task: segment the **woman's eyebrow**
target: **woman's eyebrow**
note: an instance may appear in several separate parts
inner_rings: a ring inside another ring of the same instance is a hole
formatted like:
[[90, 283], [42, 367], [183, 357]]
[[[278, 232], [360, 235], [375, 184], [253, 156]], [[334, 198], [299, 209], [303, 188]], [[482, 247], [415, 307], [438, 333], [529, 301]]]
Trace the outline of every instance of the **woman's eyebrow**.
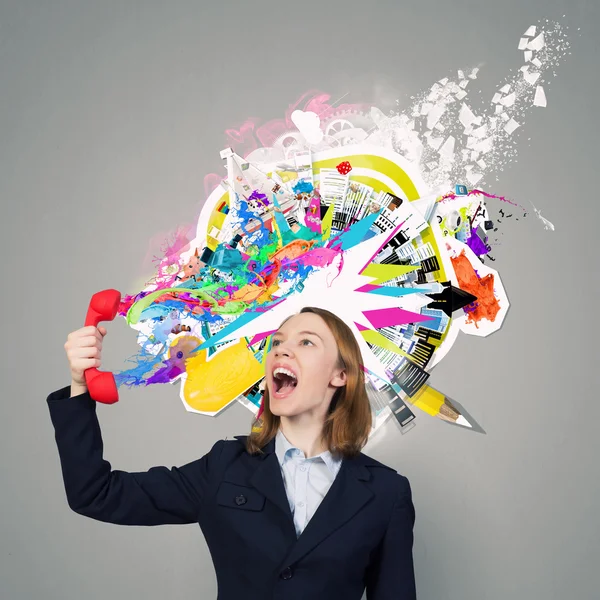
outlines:
[[[322, 340], [322, 337], [318, 334], [317, 333], [312, 331], [305, 330], [303, 331], [298, 332], [298, 335], [306, 335], [306, 334], [315, 336]], [[273, 334], [273, 338], [277, 337], [281, 337], [284, 335], [280, 332], [276, 332]]]

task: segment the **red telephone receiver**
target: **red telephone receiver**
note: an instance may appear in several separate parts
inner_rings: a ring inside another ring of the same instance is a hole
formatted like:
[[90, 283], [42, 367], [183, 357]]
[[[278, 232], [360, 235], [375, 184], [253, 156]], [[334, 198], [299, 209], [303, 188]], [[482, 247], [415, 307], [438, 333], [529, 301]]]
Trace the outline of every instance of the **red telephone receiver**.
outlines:
[[[107, 289], [94, 294], [91, 299], [85, 321], [85, 326], [93, 326], [97, 327], [101, 321], [112, 321], [116, 316], [121, 299], [121, 295], [119, 291], [112, 289]], [[119, 398], [116, 383], [112, 373], [100, 371], [96, 368], [89, 368], [84, 373], [89, 393], [92, 398], [98, 402], [108, 404], [112, 404], [117, 402]]]

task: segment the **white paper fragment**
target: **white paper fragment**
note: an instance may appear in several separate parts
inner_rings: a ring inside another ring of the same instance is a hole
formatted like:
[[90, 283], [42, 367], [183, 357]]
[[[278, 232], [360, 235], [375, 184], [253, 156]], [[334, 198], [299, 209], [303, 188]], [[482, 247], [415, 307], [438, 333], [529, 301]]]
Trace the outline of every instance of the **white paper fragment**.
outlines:
[[463, 90], [460, 90], [459, 92], [455, 94], [456, 99], [460, 101], [460, 100], [464, 99], [467, 95], [467, 92]]
[[439, 79], [439, 83], [443, 86], [444, 86], [448, 83], [449, 79], [447, 77], [440, 80]]
[[471, 185], [475, 185], [482, 179], [483, 175], [483, 173], [473, 172], [469, 172], [465, 175], [468, 181]]
[[504, 129], [509, 135], [513, 133], [520, 125], [520, 124], [516, 122], [512, 117], [506, 124], [504, 128]]
[[433, 137], [433, 136], [429, 138], [428, 142], [429, 146], [433, 148], [434, 150], [438, 150], [445, 139], [441, 137]]
[[458, 72], [458, 78], [462, 80], [463, 79], [465, 79], [465, 76], [463, 71], [459, 69]]
[[453, 161], [454, 159], [454, 153], [455, 139], [453, 136], [449, 136], [442, 146], [439, 151], [440, 156], [444, 157], [448, 160]]
[[548, 220], [541, 215], [541, 210], [537, 209], [534, 204], [530, 201], [533, 207], [535, 213], [537, 217], [541, 220], [544, 225], [544, 229], [554, 231], [555, 229], [554, 225]]
[[504, 97], [500, 102], [500, 103], [506, 107], [510, 107], [514, 105], [516, 99], [516, 95], [514, 92]]
[[539, 68], [542, 67], [542, 63], [543, 64], [537, 57], [531, 60], [531, 61], [533, 65]]
[[485, 154], [491, 151], [493, 147], [493, 136], [490, 136], [490, 137], [480, 142], [476, 145], [476, 150], [481, 153]]
[[427, 129], [433, 129], [446, 109], [446, 108], [442, 103], [436, 105], [432, 105], [432, 107], [429, 111], [427, 115]]
[[545, 92], [542, 86], [538, 85], [535, 92], [533, 103], [534, 106], [543, 107], [547, 107], [547, 101], [546, 97]]
[[463, 103], [461, 107], [459, 115], [459, 119], [461, 123], [465, 128], [475, 121], [475, 115], [467, 105]]
[[477, 161], [477, 165], [483, 170], [485, 170], [487, 167], [487, 165], [483, 159]]
[[475, 79], [477, 78], [477, 74], [479, 70], [479, 68], [477, 67], [475, 67], [468, 76], [471, 79]]
[[540, 76], [539, 72], [530, 73], [528, 72], [524, 72], [523, 76], [524, 76], [525, 81], [531, 85], [534, 85]]
[[496, 104], [495, 109], [495, 114], [499, 114], [503, 112], [504, 111], [504, 107], [502, 105], [498, 104]]
[[421, 108], [420, 114], [423, 116], [427, 115], [432, 108], [433, 108], [433, 104], [431, 103], [424, 103]]
[[525, 50], [524, 54], [524, 58], [525, 62], [528, 62], [532, 60], [533, 52], [530, 50]]
[[426, 163], [429, 169], [433, 170], [434, 169], [438, 167], [438, 163], [435, 161], [431, 161]]
[[441, 132], [445, 131], [446, 128], [440, 123], [439, 122], [435, 125], [434, 129], [435, 129]]
[[530, 41], [527, 47], [527, 49], [537, 51], [541, 50], [544, 46], [545, 44], [544, 35], [542, 31], [537, 37]]
[[498, 92], [496, 92], [493, 97], [491, 102], [494, 104], [496, 104], [501, 101], [502, 95], [502, 94]]
[[522, 37], [519, 42], [518, 46], [518, 50], [524, 50], [526, 49], [529, 42], [529, 39], [526, 37]]
[[466, 88], [470, 80], [466, 79], [459, 82], [460, 89], [461, 88], [463, 89]]
[[530, 37], [532, 37], [536, 35], [536, 26], [531, 25], [523, 35]]
[[501, 119], [506, 122], [507, 121], [510, 119], [509, 115], [505, 112], [500, 115], [500, 117]]
[[488, 126], [484, 125], [480, 127], [479, 127], [471, 132], [471, 135], [476, 138], [480, 139], [486, 136], [487, 132], [487, 127]]
[[509, 92], [511, 87], [509, 84], [505, 84], [504, 86], [499, 89], [499, 92], [505, 94]]

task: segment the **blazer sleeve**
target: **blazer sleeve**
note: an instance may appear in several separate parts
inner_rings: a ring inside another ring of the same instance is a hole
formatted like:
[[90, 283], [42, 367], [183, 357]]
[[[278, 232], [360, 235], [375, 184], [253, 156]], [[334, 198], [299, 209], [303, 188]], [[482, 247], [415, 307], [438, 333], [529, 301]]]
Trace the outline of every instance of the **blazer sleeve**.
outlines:
[[367, 600], [416, 600], [416, 588], [412, 552], [415, 515], [410, 484], [406, 477], [399, 475], [400, 480], [396, 498], [387, 530], [379, 546], [372, 557], [366, 574], [366, 590]]
[[220, 439], [208, 453], [201, 458], [178, 468], [154, 467], [145, 472], [128, 472], [112, 469], [110, 463], [103, 458], [103, 442], [96, 412], [96, 403], [87, 392], [69, 399], [70, 385], [49, 395], [47, 401], [54, 429], [68, 504], [76, 513], [101, 521], [124, 525], [141, 525], [182, 524], [198, 522], [198, 513], [209, 479], [213, 476], [225, 443]]

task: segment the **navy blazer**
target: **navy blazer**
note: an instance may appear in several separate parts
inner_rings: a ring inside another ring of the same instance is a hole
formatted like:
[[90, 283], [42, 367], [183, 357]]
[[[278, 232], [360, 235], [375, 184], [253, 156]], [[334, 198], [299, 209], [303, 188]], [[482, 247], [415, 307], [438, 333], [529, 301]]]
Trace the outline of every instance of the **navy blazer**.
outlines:
[[363, 454], [344, 460], [336, 479], [301, 535], [297, 538], [273, 439], [263, 450], [263, 455], [250, 455], [245, 448], [245, 436], [238, 436], [233, 440], [219, 440], [205, 456], [179, 468], [154, 467], [145, 472], [127, 472], [112, 469], [110, 463], [103, 458], [103, 443], [96, 413], [96, 403], [87, 393], [70, 399], [70, 386], [49, 395], [47, 399], [59, 453], [68, 504], [77, 513], [102, 521], [124, 525], [199, 524], [210, 550], [218, 583], [218, 600], [360, 600], [365, 589], [369, 600], [413, 600], [416, 596], [412, 556], [414, 511], [408, 479], [394, 470]]

